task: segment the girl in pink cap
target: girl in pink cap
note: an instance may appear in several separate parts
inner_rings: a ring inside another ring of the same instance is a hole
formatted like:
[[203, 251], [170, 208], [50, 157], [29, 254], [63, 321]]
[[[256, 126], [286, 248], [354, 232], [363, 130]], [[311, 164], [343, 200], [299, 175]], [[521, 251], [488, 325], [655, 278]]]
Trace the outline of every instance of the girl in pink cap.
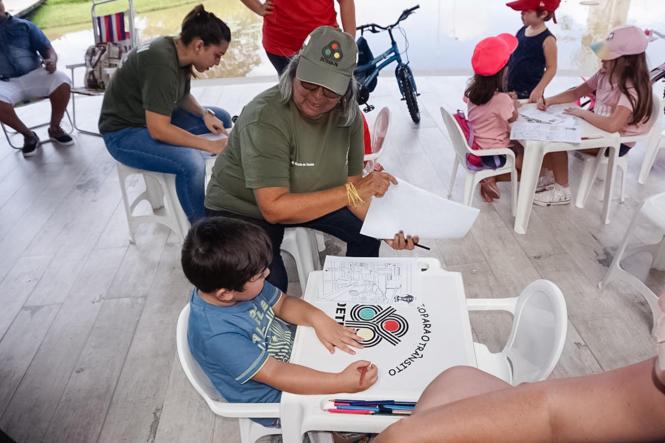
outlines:
[[[505, 72], [507, 64], [518, 43], [516, 38], [509, 34], [505, 33], [497, 36], [485, 38], [476, 45], [472, 58], [472, 66], [475, 74], [464, 93], [464, 99], [468, 107], [468, 120], [470, 129], [474, 137], [476, 147], [481, 149], [510, 148], [516, 151], [516, 164], [519, 169], [521, 165], [521, 146], [515, 142], [510, 140], [510, 124], [518, 118], [517, 101], [506, 92]], [[480, 194], [487, 203], [499, 198], [500, 194], [496, 184], [496, 180], [510, 180], [509, 173], [496, 177], [492, 177], [482, 180], [480, 188]], [[474, 166], [481, 168], [490, 168], [495, 169], [504, 165], [506, 161], [505, 156], [486, 156], [480, 158], [480, 164]]]
[[[572, 107], [565, 109], [567, 113], [578, 117], [607, 132], [618, 132], [622, 135], [637, 135], [649, 131], [652, 105], [652, 88], [645, 53], [649, 39], [643, 30], [635, 26], [622, 26], [612, 30], [604, 41], [591, 45], [592, 49], [602, 61], [602, 68], [584, 83], [572, 89], [538, 102], [539, 109], [545, 110], [547, 106], [554, 104], [571, 103], [583, 96], [596, 95], [596, 104], [593, 111]], [[535, 194], [534, 203], [541, 206], [561, 205], [570, 203], [571, 197], [568, 180], [568, 161], [567, 152], [556, 152], [545, 155], [542, 168], [553, 170], [555, 181], [554, 185], [545, 190]], [[619, 156], [624, 156], [633, 145], [621, 144]], [[598, 149], [585, 151], [588, 155], [597, 155]]]

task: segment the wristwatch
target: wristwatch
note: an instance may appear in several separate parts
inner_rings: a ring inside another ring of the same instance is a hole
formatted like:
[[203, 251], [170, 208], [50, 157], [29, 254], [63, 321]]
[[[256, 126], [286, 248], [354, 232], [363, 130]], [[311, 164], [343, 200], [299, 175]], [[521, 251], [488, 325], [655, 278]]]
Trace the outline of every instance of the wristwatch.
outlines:
[[214, 116], [216, 116], [216, 113], [210, 108], [204, 108], [204, 114], [206, 113], [210, 114]]

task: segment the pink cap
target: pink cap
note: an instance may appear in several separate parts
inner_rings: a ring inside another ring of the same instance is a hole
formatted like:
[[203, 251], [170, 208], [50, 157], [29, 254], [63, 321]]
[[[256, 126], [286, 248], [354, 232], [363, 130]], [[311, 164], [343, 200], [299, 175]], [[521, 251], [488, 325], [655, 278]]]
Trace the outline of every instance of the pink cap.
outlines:
[[615, 28], [610, 32], [604, 41], [597, 42], [592, 44], [591, 48], [601, 60], [612, 60], [622, 56], [639, 54], [645, 52], [649, 41], [649, 37], [645, 31], [636, 26], [625, 25]]
[[517, 47], [518, 41], [516, 37], [507, 33], [503, 33], [496, 36], [483, 39], [475, 47], [471, 61], [474, 73], [483, 76], [491, 76], [496, 74], [505, 67], [509, 60], [511, 55]]

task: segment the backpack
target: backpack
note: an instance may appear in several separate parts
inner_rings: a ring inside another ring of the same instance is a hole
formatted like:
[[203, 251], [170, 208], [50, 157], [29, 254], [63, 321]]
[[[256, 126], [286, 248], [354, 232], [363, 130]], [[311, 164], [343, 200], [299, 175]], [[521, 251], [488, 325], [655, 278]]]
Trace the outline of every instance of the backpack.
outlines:
[[90, 46], [86, 51], [85, 56], [85, 60], [86, 70], [84, 80], [86, 88], [91, 89], [104, 90], [108, 85], [112, 72], [121, 66], [123, 57], [125, 51], [124, 47], [117, 43], [111, 42], [105, 42]]
[[[457, 112], [452, 116], [460, 127], [464, 136], [472, 150], [477, 150], [481, 149], [476, 142], [471, 128], [468, 120], [465, 115], [463, 111], [457, 109]], [[466, 153], [466, 159], [467, 163], [470, 167], [477, 168], [485, 168], [481, 158], [472, 154]]]
[[[369, 64], [374, 58], [370, 48], [366, 39], [362, 35], [357, 39], [358, 55], [357, 67], [360, 67]], [[364, 83], [365, 78], [370, 75], [375, 71], [373, 70], [369, 70], [361, 73], [355, 73], [356, 78], [359, 83]], [[369, 92], [373, 92], [377, 85], [378, 81], [378, 76], [366, 87]]]

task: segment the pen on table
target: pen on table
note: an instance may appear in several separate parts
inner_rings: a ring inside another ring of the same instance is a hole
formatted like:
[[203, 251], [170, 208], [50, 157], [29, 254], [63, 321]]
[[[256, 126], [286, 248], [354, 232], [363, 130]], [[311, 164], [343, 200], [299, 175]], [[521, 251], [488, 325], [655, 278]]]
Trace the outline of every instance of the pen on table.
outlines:
[[424, 245], [422, 245], [418, 243], [414, 243], [414, 246], [417, 247], [430, 251], [428, 250], [431, 250], [431, 248]]
[[359, 368], [360, 373], [360, 385], [362, 385], [364, 377], [365, 377], [367, 370], [371, 368], [373, 365], [372, 361], [371, 363], [370, 361], [369, 365]]

